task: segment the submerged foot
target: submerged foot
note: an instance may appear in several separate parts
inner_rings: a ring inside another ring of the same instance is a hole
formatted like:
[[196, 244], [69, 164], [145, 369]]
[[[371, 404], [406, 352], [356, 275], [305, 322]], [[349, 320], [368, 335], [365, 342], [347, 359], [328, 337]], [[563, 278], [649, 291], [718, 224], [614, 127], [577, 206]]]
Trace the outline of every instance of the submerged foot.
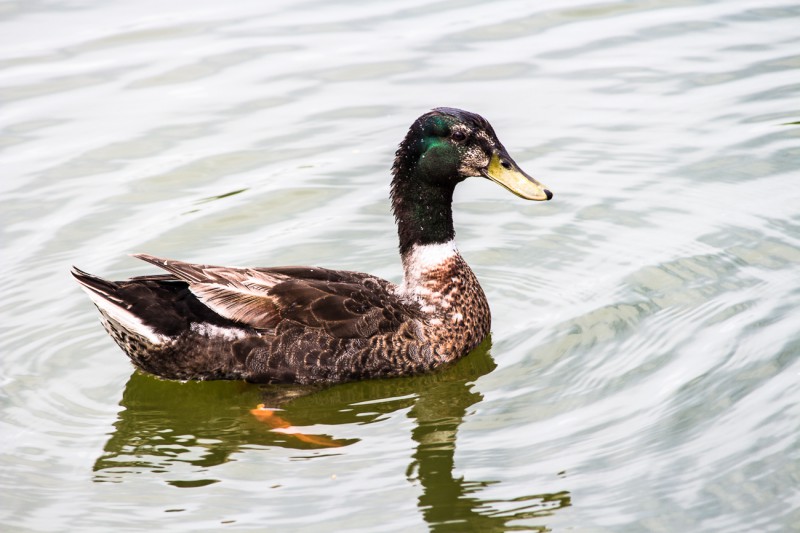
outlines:
[[255, 409], [251, 409], [250, 413], [256, 417], [259, 421], [267, 424], [272, 429], [280, 432], [306, 443], [321, 447], [342, 447], [348, 443], [344, 441], [338, 441], [329, 437], [320, 435], [309, 435], [298, 431], [290, 422], [276, 414], [275, 410], [268, 408], [263, 404], [259, 404]]

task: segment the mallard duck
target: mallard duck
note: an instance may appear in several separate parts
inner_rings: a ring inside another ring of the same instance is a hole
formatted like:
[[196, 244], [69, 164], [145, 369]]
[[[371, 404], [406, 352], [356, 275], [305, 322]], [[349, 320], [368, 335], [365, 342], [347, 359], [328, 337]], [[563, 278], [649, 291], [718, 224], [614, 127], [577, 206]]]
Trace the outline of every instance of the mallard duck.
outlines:
[[392, 167], [391, 204], [397, 224], [404, 277], [400, 286], [366, 273], [297, 266], [261, 268], [240, 268], [188, 263], [141, 254], [133, 256], [166, 270], [167, 274], [134, 277], [124, 281], [109, 281], [74, 268], [72, 273], [99, 309], [104, 327], [138, 368], [162, 378], [184, 380], [237, 379], [262, 383], [327, 384], [362, 379], [392, 377], [426, 372], [468, 354], [490, 333], [490, 310], [481, 285], [455, 246], [451, 199], [456, 185], [468, 177], [481, 176], [501, 185], [526, 200], [551, 200], [552, 193], [518, 167], [496, 136], [490, 123], [477, 114], [451, 108], [437, 108], [415, 120], [399, 147]]

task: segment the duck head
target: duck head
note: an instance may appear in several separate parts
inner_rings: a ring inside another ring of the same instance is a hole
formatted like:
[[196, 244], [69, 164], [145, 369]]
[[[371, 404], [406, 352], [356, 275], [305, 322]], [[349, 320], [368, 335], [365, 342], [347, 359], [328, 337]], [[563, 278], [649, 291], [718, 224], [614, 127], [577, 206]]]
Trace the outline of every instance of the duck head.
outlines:
[[394, 175], [391, 192], [393, 211], [398, 224], [401, 254], [405, 255], [415, 245], [446, 243], [454, 238], [452, 214], [452, 198], [455, 185], [469, 177], [484, 177], [501, 185], [518, 196], [531, 200], [550, 200], [554, 195], [539, 182], [521, 170], [497, 137], [490, 123], [477, 114], [453, 108], [438, 108], [419, 117], [412, 125], [397, 152], [392, 170]]
[[437, 108], [418, 118], [411, 127], [406, 137], [398, 149], [393, 169], [396, 179], [402, 174], [405, 179], [419, 180], [430, 186], [450, 187], [467, 178], [481, 176], [501, 185], [518, 196], [530, 200], [550, 200], [553, 195], [546, 187], [522, 170], [513, 159], [499, 140], [490, 123], [480, 115], [453, 108]]

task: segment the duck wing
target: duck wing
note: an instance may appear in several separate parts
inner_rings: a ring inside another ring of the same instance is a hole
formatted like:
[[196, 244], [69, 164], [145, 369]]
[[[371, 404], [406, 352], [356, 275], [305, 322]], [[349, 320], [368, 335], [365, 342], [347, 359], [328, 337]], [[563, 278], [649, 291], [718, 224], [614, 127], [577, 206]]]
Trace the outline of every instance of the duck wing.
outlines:
[[220, 316], [272, 334], [282, 325], [290, 322], [304, 327], [323, 330], [330, 336], [336, 338], [368, 338], [374, 335], [396, 332], [403, 323], [420, 315], [419, 306], [399, 298], [395, 293], [395, 286], [387, 281], [364, 273], [341, 271], [312, 267], [242, 268], [194, 264], [137, 253], [136, 257], [167, 270], [176, 278], [187, 283], [191, 292], [205, 305]]

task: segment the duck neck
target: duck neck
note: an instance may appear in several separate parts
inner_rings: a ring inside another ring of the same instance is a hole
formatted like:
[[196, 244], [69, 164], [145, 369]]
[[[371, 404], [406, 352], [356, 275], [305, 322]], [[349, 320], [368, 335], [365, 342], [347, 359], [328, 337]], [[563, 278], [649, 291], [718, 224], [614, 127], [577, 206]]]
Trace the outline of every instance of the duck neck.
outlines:
[[399, 246], [401, 257], [405, 260], [415, 246], [438, 245], [453, 242], [455, 235], [452, 214], [452, 201], [455, 183], [429, 184], [410, 175], [407, 169], [395, 168], [395, 177], [392, 183], [391, 195], [393, 212], [398, 226]]

